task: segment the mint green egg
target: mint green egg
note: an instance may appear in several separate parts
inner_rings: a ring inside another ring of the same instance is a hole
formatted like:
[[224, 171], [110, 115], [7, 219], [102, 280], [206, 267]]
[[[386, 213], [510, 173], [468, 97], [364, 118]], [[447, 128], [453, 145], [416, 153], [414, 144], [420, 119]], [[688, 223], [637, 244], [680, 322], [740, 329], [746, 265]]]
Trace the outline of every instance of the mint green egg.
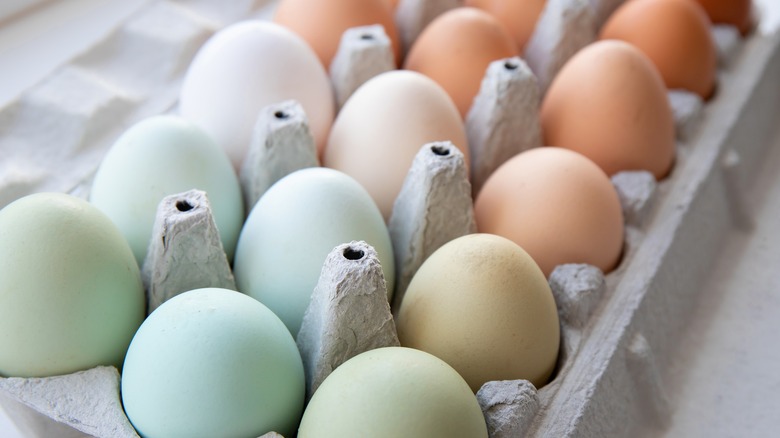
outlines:
[[377, 251], [390, 297], [394, 287], [394, 257], [389, 232], [379, 209], [367, 191], [353, 178], [336, 170], [324, 168], [307, 168], [289, 174], [270, 187], [253, 208], [241, 232], [235, 258], [234, 271], [238, 289], [262, 302], [283, 320], [293, 335], [297, 336], [305, 312], [327, 256], [336, 246], [353, 241], [365, 241]]
[[402, 347], [388, 347], [369, 351], [356, 356], [341, 365], [326, 378], [314, 394], [303, 414], [297, 438], [331, 438], [354, 437], [390, 438], [402, 437], [415, 438], [487, 438], [488, 434], [484, 417], [476, 397], [464, 379], [449, 365], [429, 353]]
[[0, 210], [0, 376], [37, 377], [67, 374], [101, 365], [112, 365], [121, 368], [130, 341], [145, 317], [145, 297], [138, 267], [127, 242], [109, 218], [85, 201], [65, 194], [41, 193], [21, 198]]
[[195, 189], [204, 190], [207, 194], [225, 252], [231, 262], [244, 217], [243, 201], [238, 179], [227, 155], [208, 135], [195, 125], [179, 117], [169, 116], [159, 116], [144, 120], [128, 129], [115, 143], [103, 159], [93, 181], [90, 201], [114, 221], [128, 241], [140, 267], [144, 261], [148, 248], [159, 202], [166, 196]]
[[278, 317], [256, 300], [238, 292], [215, 288], [206, 288], [186, 292], [167, 301], [150, 315], [139, 329], [129, 348], [121, 381], [122, 399], [128, 418], [143, 437], [256, 437], [273, 430], [289, 437], [298, 424], [304, 404], [304, 374], [302, 361], [294, 340]]

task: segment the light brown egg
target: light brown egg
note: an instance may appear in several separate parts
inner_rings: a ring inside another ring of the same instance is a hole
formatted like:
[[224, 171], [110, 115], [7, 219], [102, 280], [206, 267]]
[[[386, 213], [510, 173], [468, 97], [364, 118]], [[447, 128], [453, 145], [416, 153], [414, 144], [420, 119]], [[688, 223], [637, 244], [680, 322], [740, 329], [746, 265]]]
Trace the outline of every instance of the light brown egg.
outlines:
[[[747, 34], [752, 26], [752, 19], [751, 15], [752, 9], [752, 0], [696, 0], [704, 9], [712, 22], [718, 24], [729, 24], [737, 27], [743, 35]], [[682, 1], [690, 1], [688, 0], [679, 0]]]
[[567, 62], [553, 81], [542, 103], [541, 121], [546, 144], [567, 148], [585, 155], [597, 164], [609, 175], [625, 170], [648, 170], [659, 180], [669, 173], [675, 157], [675, 140], [674, 121], [662, 79], [648, 58], [632, 45], [619, 41], [600, 41], [584, 48]]
[[453, 102], [444, 90], [434, 81], [419, 73], [401, 70], [380, 74], [364, 84], [346, 101], [332, 127], [323, 158], [323, 165], [347, 173], [363, 185], [378, 205], [385, 219], [389, 219], [396, 198], [416, 155], [425, 144], [434, 141], [450, 141], [463, 153], [468, 169], [469, 151], [463, 122]]
[[394, 12], [397, 7], [400, 2], [400, 0], [384, 0], [386, 4], [388, 4]]
[[705, 12], [700, 5], [693, 1], [671, 0], [632, 0], [625, 3], [615, 11], [601, 30], [600, 39], [614, 39], [626, 41], [645, 53], [657, 68], [669, 89], [683, 89], [696, 93], [704, 99], [710, 98], [715, 90], [717, 64], [716, 49], [710, 30], [710, 22]]
[[475, 392], [487, 381], [523, 379], [529, 380], [538, 388], [546, 384], [555, 366], [559, 349], [560, 327], [555, 301], [546, 279], [532, 258], [520, 247], [505, 238], [488, 234], [473, 234], [458, 238], [446, 244], [433, 253], [418, 270], [408, 288], [396, 318], [399, 338], [402, 346], [423, 350], [445, 361], [457, 371]]
[[281, 0], [273, 18], [276, 23], [283, 25], [302, 37], [315, 51], [326, 69], [330, 68], [331, 62], [337, 51], [343, 33], [349, 28], [367, 25], [381, 24], [392, 42], [396, 63], [400, 62], [401, 56], [400, 46], [392, 10], [385, 0], [331, 0], [327, 1], [293, 0]]
[[546, 5], [546, 0], [466, 0], [465, 5], [479, 8], [490, 13], [500, 21], [512, 35], [518, 48], [522, 52], [533, 34], [537, 22]]
[[479, 89], [488, 66], [492, 61], [517, 55], [517, 49], [511, 37], [496, 19], [489, 14], [476, 8], [456, 8], [441, 15], [428, 25], [410, 49], [403, 68], [417, 71], [431, 78], [441, 85], [453, 99], [461, 114], [465, 118]]
[[562, 148], [542, 147], [529, 150], [517, 155], [505, 163], [489, 177], [479, 194], [475, 203], [476, 221], [480, 232], [500, 235], [515, 242], [531, 255], [547, 277], [557, 265], [569, 263], [588, 263], [608, 272], [615, 268], [622, 253], [624, 230], [622, 212], [618, 196], [607, 175], [592, 162], [580, 154]]

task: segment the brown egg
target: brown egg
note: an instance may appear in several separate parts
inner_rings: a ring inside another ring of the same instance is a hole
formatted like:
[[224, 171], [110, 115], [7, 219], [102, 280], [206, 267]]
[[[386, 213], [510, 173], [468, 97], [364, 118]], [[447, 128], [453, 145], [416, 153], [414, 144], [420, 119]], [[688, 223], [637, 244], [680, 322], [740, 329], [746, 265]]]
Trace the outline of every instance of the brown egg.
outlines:
[[384, 0], [386, 4], [388, 4], [394, 11], [398, 6], [398, 5], [400, 2], [400, 0]]
[[488, 234], [472, 234], [452, 240], [433, 253], [417, 271], [405, 294], [396, 319], [399, 339], [403, 346], [423, 350], [440, 358], [458, 371], [475, 393], [486, 381], [523, 379], [530, 380], [538, 389], [546, 383], [556, 364], [560, 337], [560, 325], [554, 298], [544, 275], [526, 251], [506, 238]]
[[479, 8], [490, 13], [500, 21], [512, 35], [518, 48], [522, 52], [532, 35], [538, 20], [546, 4], [546, 0], [466, 0], [465, 5]]
[[444, 88], [456, 104], [461, 114], [465, 118], [479, 89], [488, 66], [492, 61], [517, 55], [517, 49], [511, 37], [496, 19], [489, 14], [476, 8], [456, 8], [441, 15], [428, 25], [410, 49], [403, 68], [417, 71], [431, 78]]
[[600, 39], [616, 39], [625, 41], [635, 46], [648, 56], [659, 71], [668, 89], [684, 89], [698, 94], [704, 99], [710, 98], [715, 88], [717, 62], [715, 45], [710, 30], [710, 22], [705, 12], [699, 4], [689, 0], [632, 0], [625, 3], [615, 11], [601, 30]]
[[600, 41], [584, 48], [567, 62], [553, 81], [543, 101], [540, 116], [546, 144], [563, 147], [579, 152], [594, 161], [609, 175], [625, 170], [648, 170], [659, 180], [667, 175], [673, 163], [675, 154], [675, 140], [674, 121], [662, 79], [648, 58], [632, 45], [619, 41]]
[[615, 268], [621, 256], [624, 230], [622, 212], [618, 196], [607, 175], [586, 157], [563, 148], [541, 147], [518, 154], [500, 167], [488, 178], [475, 203], [476, 221], [480, 232], [500, 235], [515, 242], [531, 255], [547, 277], [557, 265], [568, 263], [588, 263], [608, 272]]
[[[743, 35], [747, 34], [752, 26], [752, 19], [751, 15], [752, 9], [752, 4], [751, 0], [694, 0], [702, 6], [713, 23], [722, 24], [729, 24], [737, 27]], [[680, 0], [684, 2], [690, 0]]]
[[401, 56], [400, 47], [392, 10], [385, 0], [337, 0], [321, 1], [299, 0], [281, 0], [274, 16], [274, 21], [289, 28], [303, 38], [315, 51], [326, 69], [330, 69], [330, 64], [338, 49], [342, 35], [348, 28], [367, 25], [381, 24], [392, 42], [396, 63], [400, 62]]

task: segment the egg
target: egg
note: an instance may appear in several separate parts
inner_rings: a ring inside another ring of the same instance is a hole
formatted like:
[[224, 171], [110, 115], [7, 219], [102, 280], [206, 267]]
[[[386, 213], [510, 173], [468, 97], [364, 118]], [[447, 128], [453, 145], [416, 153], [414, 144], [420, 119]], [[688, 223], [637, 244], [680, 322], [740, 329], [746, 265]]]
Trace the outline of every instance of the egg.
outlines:
[[587, 263], [609, 273], [618, 263], [622, 252], [624, 232], [622, 212], [618, 196], [608, 176], [589, 159], [575, 152], [560, 148], [544, 147], [530, 150], [517, 155], [498, 168], [487, 180], [475, 201], [475, 217], [480, 232], [497, 234], [512, 240], [530, 254], [547, 277], [557, 265], [568, 263]]
[[389, 294], [394, 288], [394, 258], [388, 230], [377, 207], [363, 187], [347, 175], [331, 169], [309, 168], [294, 172], [274, 184], [260, 199], [251, 212], [241, 233], [236, 254], [234, 272], [238, 289], [262, 302], [279, 316], [293, 335], [297, 336], [305, 312], [327, 256], [336, 246], [355, 240], [365, 241], [377, 251]]
[[404, 68], [419, 72], [431, 78], [444, 88], [456, 104], [463, 118], [467, 115], [475, 97], [478, 93], [487, 68], [492, 61], [517, 55], [517, 49], [513, 39], [498, 21], [489, 14], [475, 8], [455, 8], [439, 16], [426, 27], [412, 46], [405, 61]]
[[629, 42], [643, 52], [657, 67], [668, 89], [684, 89], [697, 94], [704, 99], [711, 97], [715, 89], [717, 60], [715, 43], [711, 34], [709, 20], [704, 10], [695, 1], [685, 0], [633, 0], [625, 3], [612, 14], [601, 30], [600, 39], [615, 39]]
[[437, 141], [451, 141], [464, 155], [468, 170], [469, 152], [463, 121], [453, 101], [436, 82], [419, 73], [408, 71], [391, 71], [374, 77], [363, 85], [346, 101], [333, 126], [323, 158], [323, 165], [347, 173], [363, 185], [379, 207], [385, 219], [389, 219], [394, 203], [415, 156], [426, 143]]
[[335, 101], [329, 78], [312, 49], [299, 36], [279, 25], [258, 20], [240, 22], [227, 27], [213, 35], [196, 54], [184, 78], [180, 94], [179, 110], [181, 115], [199, 125], [228, 153], [235, 168], [239, 169], [247, 151], [259, 112], [265, 106], [292, 99], [300, 103], [304, 109], [319, 151], [323, 149], [335, 112]]
[[138, 262], [142, 266], [150, 241], [159, 202], [166, 196], [194, 189], [202, 190], [207, 193], [223, 246], [228, 258], [232, 260], [244, 216], [243, 200], [238, 179], [225, 153], [201, 129], [180, 117], [170, 116], [158, 116], [138, 122], [119, 137], [101, 162], [94, 179], [89, 200], [116, 224], [129, 243]]
[[109, 218], [85, 201], [66, 194], [38, 193], [17, 200], [0, 210], [0, 377], [41, 377], [67, 374], [101, 365], [112, 365], [121, 369], [130, 340], [144, 319], [146, 302], [138, 266], [125, 239]]
[[297, 436], [301, 438], [326, 438], [357, 437], [387, 438], [406, 437], [447, 438], [488, 438], [487, 427], [477, 399], [461, 376], [449, 365], [428, 353], [403, 347], [387, 347], [368, 351], [349, 359], [330, 374], [314, 394], [304, 413]]
[[455, 239], [441, 247], [426, 260], [414, 276], [404, 296], [396, 321], [401, 346], [423, 350], [443, 360], [455, 369], [466, 381], [475, 393], [487, 381], [523, 379], [529, 380], [538, 388], [544, 386], [555, 367], [559, 346], [560, 327], [554, 298], [544, 275], [532, 258], [519, 246], [505, 238], [488, 234], [472, 234]]
[[466, 0], [464, 5], [469, 6], [477, 7], [490, 13], [500, 21], [513, 36], [518, 48], [522, 51], [530, 40], [536, 26], [536, 24], [544, 9], [546, 4], [546, 0]]
[[259, 302], [238, 292], [215, 288], [204, 288], [180, 294], [161, 305], [144, 322], [130, 344], [121, 381], [121, 395], [126, 414], [140, 435], [146, 437], [242, 436], [256, 437], [273, 430], [288, 436], [294, 431], [303, 410], [304, 394], [304, 374], [302, 360], [293, 339], [279, 318]]
[[724, 24], [736, 26], [744, 36], [747, 34], [752, 26], [752, 0], [694, 0], [703, 7], [712, 22], [718, 24]]
[[391, 5], [387, 5], [387, 0], [335, 0], [323, 1], [297, 0], [280, 0], [273, 19], [277, 23], [283, 25], [302, 37], [314, 50], [325, 68], [329, 70], [331, 62], [338, 50], [342, 35], [347, 29], [360, 26], [379, 24], [383, 26], [391, 42], [396, 62], [401, 59], [400, 45]]
[[675, 156], [675, 135], [674, 120], [662, 79], [647, 57], [634, 47], [619, 41], [602, 41], [587, 46], [569, 60], [554, 79], [542, 103], [540, 119], [546, 144], [563, 147], [579, 152], [594, 161], [609, 175], [626, 170], [647, 170], [660, 180], [670, 172]]

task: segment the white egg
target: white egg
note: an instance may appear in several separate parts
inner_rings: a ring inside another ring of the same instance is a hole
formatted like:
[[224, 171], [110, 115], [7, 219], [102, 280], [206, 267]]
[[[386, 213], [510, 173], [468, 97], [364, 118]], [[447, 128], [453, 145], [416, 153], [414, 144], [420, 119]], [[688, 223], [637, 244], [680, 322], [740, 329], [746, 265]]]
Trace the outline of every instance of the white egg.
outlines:
[[280, 25], [259, 21], [245, 21], [230, 26], [215, 34], [199, 51], [185, 76], [180, 95], [180, 114], [206, 130], [228, 153], [235, 167], [239, 169], [249, 144], [253, 128], [260, 110], [267, 105], [291, 99], [298, 101], [306, 112], [313, 135], [320, 151], [324, 148], [328, 133], [334, 117], [334, 97], [328, 76], [312, 49], [298, 36]]

